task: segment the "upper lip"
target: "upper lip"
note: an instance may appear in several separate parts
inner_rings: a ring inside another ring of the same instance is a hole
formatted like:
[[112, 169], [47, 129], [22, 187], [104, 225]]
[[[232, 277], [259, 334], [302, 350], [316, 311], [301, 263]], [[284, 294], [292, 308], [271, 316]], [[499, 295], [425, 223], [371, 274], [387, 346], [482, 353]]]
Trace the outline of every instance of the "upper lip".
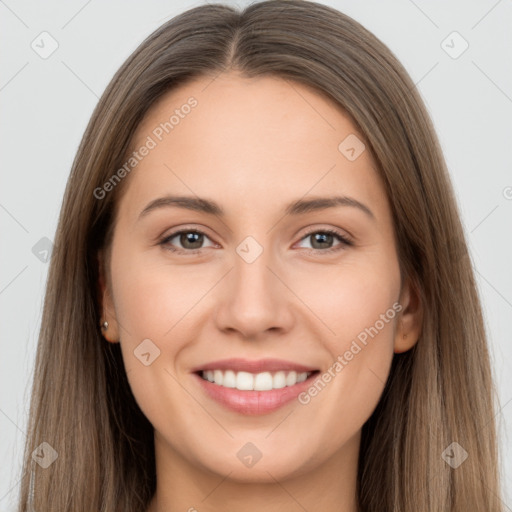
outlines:
[[257, 360], [251, 360], [240, 358], [231, 358], [211, 362], [198, 366], [191, 371], [194, 372], [213, 370], [232, 370], [236, 372], [241, 371], [252, 373], [279, 371], [314, 372], [318, 369], [289, 361], [269, 358]]

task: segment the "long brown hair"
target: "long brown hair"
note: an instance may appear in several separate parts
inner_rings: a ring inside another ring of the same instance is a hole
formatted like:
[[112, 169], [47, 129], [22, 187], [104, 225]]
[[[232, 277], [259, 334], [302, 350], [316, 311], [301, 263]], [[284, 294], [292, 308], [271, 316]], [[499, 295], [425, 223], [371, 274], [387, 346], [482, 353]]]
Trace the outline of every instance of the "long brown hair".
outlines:
[[[358, 471], [358, 499], [363, 512], [501, 512], [495, 416], [496, 391], [493, 386], [485, 329], [471, 261], [447, 169], [427, 109], [408, 74], [389, 49], [356, 21], [332, 8], [312, 2], [296, 0], [253, 3], [242, 11], [220, 4], [198, 6], [174, 18], [156, 30], [133, 53], [114, 76], [97, 105], [79, 147], [66, 188], [51, 259], [34, 374], [21, 491], [18, 511], [49, 512], [78, 511], [138, 512], [146, 509], [156, 489], [153, 430], [131, 393], [118, 344], [107, 343], [101, 336], [98, 297], [98, 251], [109, 247], [116, 210], [126, 179], [100, 200], [94, 195], [124, 163], [135, 131], [150, 106], [167, 91], [197, 76], [212, 76], [233, 68], [246, 76], [273, 75], [307, 85], [339, 104], [365, 137], [365, 144], [377, 163], [393, 211], [401, 272], [417, 284], [424, 309], [422, 334], [413, 349], [394, 356], [390, 375], [378, 406], [363, 428]], [[35, 462], [34, 449], [54, 455], [45, 442], [57, 453], [57, 459], [46, 469]], [[458, 468], [448, 463], [462, 448], [469, 456]]]

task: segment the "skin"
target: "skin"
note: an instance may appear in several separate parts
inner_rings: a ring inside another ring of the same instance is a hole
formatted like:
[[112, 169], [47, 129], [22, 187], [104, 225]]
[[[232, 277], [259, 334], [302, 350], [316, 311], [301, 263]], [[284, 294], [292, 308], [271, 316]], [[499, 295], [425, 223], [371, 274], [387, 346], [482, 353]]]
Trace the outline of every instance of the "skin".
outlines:
[[[139, 148], [154, 129], [193, 95], [199, 103], [129, 174], [119, 205], [111, 251], [100, 278], [104, 319], [110, 323], [104, 337], [111, 342], [120, 342], [130, 386], [140, 408], [154, 426], [158, 490], [148, 510], [154, 512], [173, 510], [224, 511], [286, 511], [311, 510], [355, 512], [357, 463], [361, 428], [379, 403], [394, 353], [409, 350], [419, 338], [422, 311], [416, 290], [407, 281], [401, 282], [390, 206], [369, 150], [350, 162], [337, 147], [351, 133], [363, 138], [340, 108], [310, 88], [278, 78], [264, 77], [248, 79], [232, 71], [215, 78], [200, 78], [171, 91], [153, 106], [135, 133], [133, 148]], [[198, 365], [235, 356], [251, 359], [280, 358], [326, 370], [348, 350], [353, 340], [397, 302], [404, 308], [305, 406], [295, 400], [270, 414], [250, 416], [228, 410], [206, 396], [190, 371]], [[283, 215], [285, 206], [295, 200], [335, 194], [351, 196], [371, 209], [374, 219], [356, 207], [340, 206], [298, 215]], [[196, 196], [217, 201], [226, 212], [224, 217], [172, 206], [158, 208], [138, 219], [148, 202], [168, 194]], [[264, 250], [254, 262], [248, 263], [235, 250], [247, 236], [252, 236]], [[144, 339], [151, 339], [161, 354], [147, 367], [133, 353]], [[160, 246], [159, 241], [181, 228], [197, 228], [207, 235], [195, 245], [178, 236]], [[245, 467], [236, 454], [249, 441], [263, 454], [254, 467]], [[354, 243], [348, 246], [334, 237], [319, 244], [311, 233], [333, 228]], [[170, 246], [190, 253], [172, 253]]]

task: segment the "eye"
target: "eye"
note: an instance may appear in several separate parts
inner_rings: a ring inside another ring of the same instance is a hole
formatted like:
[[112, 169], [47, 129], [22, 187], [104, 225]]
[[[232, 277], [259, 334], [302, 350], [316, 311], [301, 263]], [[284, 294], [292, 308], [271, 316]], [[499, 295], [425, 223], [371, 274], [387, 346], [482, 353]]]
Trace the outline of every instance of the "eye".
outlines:
[[[304, 236], [302, 240], [310, 239], [312, 242], [311, 252], [333, 252], [344, 249], [344, 247], [353, 245], [349, 239], [336, 230], [332, 229], [324, 229], [320, 230], [311, 231]], [[339, 243], [333, 247], [332, 244], [337, 239]]]
[[[200, 252], [203, 247], [204, 240], [210, 240], [208, 236], [202, 231], [194, 229], [182, 229], [172, 233], [161, 240], [159, 244], [168, 250], [180, 254], [194, 254]], [[328, 253], [342, 250], [344, 247], [353, 245], [349, 239], [336, 230], [332, 229], [327, 229], [319, 230], [317, 229], [306, 234], [301, 240], [307, 240], [308, 238], [312, 240], [312, 246], [309, 251], [315, 253]], [[337, 240], [337, 245], [332, 246], [333, 242]], [[180, 244], [182, 247], [175, 248], [176, 244]], [[211, 243], [210, 247], [214, 247], [215, 243]]]
[[[170, 234], [158, 243], [171, 251], [179, 253], [193, 254], [201, 250], [205, 239], [209, 240], [206, 234], [198, 230], [192, 229], [183, 229]], [[177, 242], [182, 245], [182, 248], [171, 247], [176, 244], [171, 241], [177, 238]], [[214, 244], [210, 245], [214, 247]]]

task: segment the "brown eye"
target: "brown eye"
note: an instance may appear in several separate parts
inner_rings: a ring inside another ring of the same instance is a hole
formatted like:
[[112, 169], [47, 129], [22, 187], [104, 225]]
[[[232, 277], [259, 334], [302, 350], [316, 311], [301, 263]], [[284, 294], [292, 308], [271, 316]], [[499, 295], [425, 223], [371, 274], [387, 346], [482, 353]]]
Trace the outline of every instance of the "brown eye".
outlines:
[[[311, 240], [311, 245], [310, 249], [314, 251], [324, 252], [328, 252], [340, 250], [347, 246], [353, 245], [351, 241], [336, 230], [326, 229], [320, 230], [312, 231], [305, 235], [301, 240]], [[339, 242], [336, 244], [336, 240]]]
[[334, 241], [334, 235], [327, 233], [320, 232], [310, 235], [312, 242], [312, 247], [315, 249], [321, 249], [330, 248], [330, 247]]
[[196, 249], [200, 248], [203, 242], [203, 236], [201, 233], [193, 232], [184, 232], [178, 235], [179, 241], [185, 249]]
[[[203, 245], [205, 241], [210, 239], [205, 234], [200, 231], [188, 229], [182, 229], [184, 230], [177, 231], [165, 237], [159, 244], [169, 250], [181, 253], [194, 253], [204, 248]], [[209, 245], [213, 247], [213, 244]]]

